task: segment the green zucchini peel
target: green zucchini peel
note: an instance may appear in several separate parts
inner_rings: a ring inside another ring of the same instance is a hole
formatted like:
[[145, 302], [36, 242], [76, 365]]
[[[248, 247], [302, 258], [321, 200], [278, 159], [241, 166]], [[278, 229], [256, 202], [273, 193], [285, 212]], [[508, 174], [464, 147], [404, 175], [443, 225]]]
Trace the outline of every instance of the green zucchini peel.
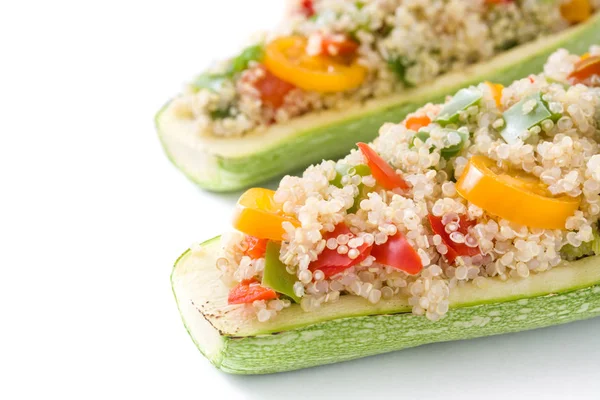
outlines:
[[376, 137], [378, 130], [384, 122], [401, 122], [407, 115], [428, 102], [437, 103], [443, 102], [446, 96], [468, 86], [486, 80], [504, 84], [540, 71], [549, 55], [558, 48], [565, 48], [573, 53], [583, 53], [592, 45], [600, 42], [600, 12], [587, 21], [563, 31], [511, 49], [486, 62], [476, 64], [463, 70], [446, 74], [428, 84], [386, 97], [353, 105], [342, 110], [331, 110], [311, 113], [295, 118], [284, 124], [275, 124], [267, 128], [254, 130], [241, 137], [225, 138], [199, 132], [192, 118], [178, 115], [170, 102], [156, 114], [156, 127], [165, 152], [174, 164], [191, 180], [203, 188], [214, 191], [229, 191], [238, 190], [288, 173], [292, 173], [323, 159], [334, 159], [344, 156], [358, 142], [369, 142]]
[[488, 277], [482, 288], [470, 283], [453, 289], [450, 298], [450, 310], [444, 319], [433, 322], [422, 316], [411, 315], [407, 300], [401, 298], [381, 301], [375, 305], [355, 296], [342, 296], [338, 302], [324, 304], [315, 311], [305, 312], [295, 303], [278, 314], [276, 318], [263, 323], [240, 316], [240, 308], [227, 306], [228, 289], [221, 280], [215, 264], [220, 250], [219, 237], [203, 243], [195, 252], [187, 251], [176, 261], [171, 277], [172, 287], [183, 322], [192, 340], [209, 361], [225, 372], [237, 374], [261, 374], [279, 372], [344, 361], [436, 342], [466, 339], [545, 327], [600, 316], [600, 256], [593, 256], [570, 262], [565, 262], [549, 271], [532, 275], [526, 279], [511, 279], [504, 281]]

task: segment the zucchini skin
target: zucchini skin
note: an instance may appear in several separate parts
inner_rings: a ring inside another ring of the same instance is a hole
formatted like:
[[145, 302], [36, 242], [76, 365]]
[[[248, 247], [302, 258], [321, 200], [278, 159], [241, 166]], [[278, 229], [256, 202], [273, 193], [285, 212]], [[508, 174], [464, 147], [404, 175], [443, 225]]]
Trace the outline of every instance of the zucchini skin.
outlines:
[[[172, 288], [182, 320], [193, 342], [204, 356], [218, 368], [225, 372], [235, 374], [263, 374], [287, 371], [350, 360], [432, 343], [466, 339], [535, 329], [600, 316], [600, 286], [597, 279], [585, 286], [569, 280], [570, 288], [557, 289], [556, 293], [517, 298], [510, 297], [506, 300], [459, 306], [450, 310], [443, 319], [433, 322], [422, 316], [416, 316], [406, 312], [336, 318], [280, 331], [274, 329], [252, 334], [226, 333], [213, 325], [216, 319], [228, 318], [226, 312], [220, 315], [200, 301], [194, 305], [191, 294], [203, 290], [205, 295], [213, 290], [228, 290], [214, 285], [218, 275], [214, 266], [214, 250], [219, 246], [218, 237], [205, 242], [202, 246], [208, 250], [208, 260], [196, 259], [191, 263], [185, 263], [189, 250], [176, 261], [171, 278]], [[596, 270], [600, 268], [600, 257], [593, 257], [586, 262]], [[219, 302], [218, 294], [206, 297], [213, 304]], [[581, 263], [575, 262], [570, 268], [582, 267]]]
[[332, 112], [326, 123], [321, 123], [308, 129], [305, 127], [282, 139], [265, 143], [259, 151], [235, 157], [223, 156], [201, 145], [193, 146], [187, 141], [178, 141], [176, 133], [171, 132], [160, 121], [169, 105], [160, 110], [156, 116], [156, 128], [165, 152], [174, 165], [178, 168], [192, 181], [204, 189], [220, 192], [235, 191], [303, 168], [310, 164], [317, 163], [324, 159], [336, 159], [346, 155], [357, 142], [369, 142], [376, 137], [379, 127], [386, 122], [399, 122], [416, 109], [429, 102], [443, 102], [447, 94], [452, 94], [461, 88], [485, 80], [508, 84], [515, 80], [540, 71], [549, 55], [560, 46], [576, 53], [583, 53], [593, 44], [600, 42], [600, 12], [585, 23], [562, 32], [518, 47], [508, 51], [488, 61], [454, 73], [447, 74], [422, 87], [375, 102], [375, 106], [364, 105], [349, 112], [340, 111]]
[[368, 316], [334, 320], [278, 334], [240, 338], [224, 337], [222, 353], [211, 360], [216, 367], [228, 373], [237, 374], [262, 374], [280, 372], [350, 360], [432, 343], [474, 338], [546, 327], [586, 319], [600, 315], [600, 286], [594, 286], [567, 293], [543, 296], [500, 303], [493, 303], [451, 310], [443, 320], [433, 322], [422, 316], [403, 314]]

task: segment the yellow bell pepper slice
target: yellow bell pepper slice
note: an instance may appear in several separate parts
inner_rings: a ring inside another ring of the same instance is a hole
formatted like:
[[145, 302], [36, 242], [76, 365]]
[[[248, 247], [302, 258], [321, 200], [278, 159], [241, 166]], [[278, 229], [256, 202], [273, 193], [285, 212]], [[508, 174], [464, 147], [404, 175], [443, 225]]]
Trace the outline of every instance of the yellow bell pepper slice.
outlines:
[[485, 83], [488, 85], [490, 89], [495, 102], [497, 107], [500, 109], [501, 108], [501, 104], [502, 92], [504, 88], [503, 84], [498, 84], [487, 81]]
[[233, 223], [234, 228], [249, 235], [262, 239], [269, 239], [282, 242], [285, 231], [282, 226], [283, 222], [287, 221], [291, 223], [295, 226], [300, 226], [299, 221], [292, 217], [285, 215], [274, 200], [275, 191], [261, 188], [251, 188], [244, 193], [238, 200], [234, 214]]
[[513, 171], [505, 172], [498, 169], [494, 161], [484, 156], [473, 156], [469, 161], [456, 186], [457, 191], [462, 197], [491, 214], [513, 222], [535, 228], [552, 229], [565, 229], [565, 224], [568, 217], [572, 216], [579, 206], [581, 200], [566, 195], [553, 197], [544, 184], [535, 176], [522, 172]]
[[582, 22], [586, 20], [591, 16], [592, 12], [590, 0], [570, 0], [560, 5], [560, 12], [564, 19], [571, 23], [577, 23]]
[[357, 64], [355, 60], [348, 62], [342, 57], [334, 57], [326, 55], [310, 56], [306, 53], [307, 38], [299, 36], [289, 36], [276, 39], [267, 45], [265, 51], [264, 63], [267, 69], [274, 75], [304, 90], [320, 92], [337, 92], [352, 89], [360, 86], [367, 76], [367, 69]]

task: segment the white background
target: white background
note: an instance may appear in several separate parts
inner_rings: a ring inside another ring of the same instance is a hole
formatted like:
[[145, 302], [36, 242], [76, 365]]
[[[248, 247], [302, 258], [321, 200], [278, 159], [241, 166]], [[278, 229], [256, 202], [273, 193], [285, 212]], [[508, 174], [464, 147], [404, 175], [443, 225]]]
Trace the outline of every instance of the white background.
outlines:
[[600, 319], [524, 333], [423, 347], [346, 363], [271, 376], [245, 377], [228, 376], [214, 369], [196, 350], [181, 323], [170, 291], [169, 276], [173, 261], [192, 242], [207, 239], [228, 228], [230, 211], [237, 195], [220, 196], [201, 191], [179, 174], [163, 155], [153, 127], [153, 114], [212, 58], [233, 53], [254, 30], [272, 27], [283, 9], [283, 0], [95, 1], [28, 1], [0, 2], [0, 366], [0, 398], [121, 399], [158, 398], [168, 399], [371, 398], [438, 398], [483, 399], [532, 398], [559, 399], [600, 397]]

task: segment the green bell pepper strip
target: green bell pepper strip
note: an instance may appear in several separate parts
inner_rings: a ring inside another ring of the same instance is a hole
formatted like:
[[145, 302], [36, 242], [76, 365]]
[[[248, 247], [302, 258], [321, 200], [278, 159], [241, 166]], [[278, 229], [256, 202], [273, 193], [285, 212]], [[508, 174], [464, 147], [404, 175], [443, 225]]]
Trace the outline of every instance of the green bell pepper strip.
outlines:
[[436, 122], [443, 126], [451, 123], [455, 123], [459, 121], [460, 112], [466, 110], [471, 106], [477, 104], [481, 99], [483, 95], [479, 90], [472, 88], [463, 88], [456, 93], [448, 103], [444, 105], [435, 121]]
[[451, 131], [447, 133], [454, 132], [460, 136], [461, 140], [459, 143], [443, 148], [439, 151], [442, 157], [447, 160], [458, 155], [464, 146], [465, 142], [469, 139], [469, 135], [466, 133], [458, 131]]
[[300, 298], [295, 295], [293, 288], [294, 283], [297, 281], [297, 277], [286, 270], [286, 266], [280, 261], [279, 257], [281, 245], [278, 242], [268, 241], [265, 254], [265, 264], [263, 272], [262, 285], [268, 287], [293, 299], [296, 303], [300, 303]]
[[[447, 130], [447, 134], [454, 132], [458, 134], [461, 138], [461, 141], [458, 143], [447, 147], [443, 147], [440, 151], [442, 157], [447, 160], [458, 155], [464, 146], [465, 142], [469, 139], [469, 134], [458, 131], [452, 130]], [[418, 138], [420, 141], [424, 142], [430, 137], [430, 133], [423, 131], [419, 131], [410, 139], [409, 144], [409, 148], [414, 148], [414, 140]], [[432, 152], [434, 148], [430, 148], [430, 152]]]
[[[513, 144], [523, 138], [523, 134], [534, 126], [541, 124], [541, 122], [547, 119], [551, 119], [555, 120], [561, 117], [559, 114], [553, 114], [541, 97], [541, 92], [526, 97], [506, 110], [503, 114], [505, 125], [500, 134], [505, 141], [509, 144]], [[533, 109], [529, 112], [525, 113], [522, 108], [531, 101], [535, 102]]]
[[[331, 184], [339, 188], [343, 188], [342, 179], [345, 176], [349, 176], [358, 175], [362, 177], [366, 176], [371, 174], [371, 170], [367, 165], [361, 164], [354, 166], [350, 166], [346, 164], [337, 164], [336, 169], [337, 173], [335, 178], [331, 182]], [[355, 213], [358, 209], [360, 204], [360, 200], [365, 197], [368, 190], [363, 183], [358, 184], [359, 193], [354, 200], [354, 204], [348, 209], [347, 213]]]
[[418, 131], [409, 141], [409, 148], [413, 148], [414, 146], [414, 140], [418, 138], [420, 140], [421, 140], [424, 144], [428, 138], [429, 140], [430, 135], [429, 132], [423, 131]]
[[337, 173], [335, 177], [331, 182], [331, 184], [339, 188], [343, 188], [342, 179], [345, 176], [351, 176], [357, 174], [361, 176], [366, 176], [371, 174], [370, 168], [366, 165], [362, 164], [355, 166], [351, 166], [347, 164], [336, 164], [336, 171]]

